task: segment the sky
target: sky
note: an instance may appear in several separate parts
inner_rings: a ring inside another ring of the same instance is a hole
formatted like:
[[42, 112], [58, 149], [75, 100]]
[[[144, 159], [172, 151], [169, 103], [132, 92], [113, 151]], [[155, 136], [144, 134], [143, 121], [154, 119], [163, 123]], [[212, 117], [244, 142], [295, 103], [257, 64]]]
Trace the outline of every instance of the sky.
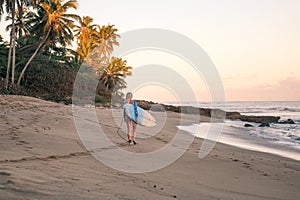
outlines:
[[[79, 4], [78, 14], [82, 16], [90, 15], [99, 25], [113, 24], [117, 27], [120, 34], [129, 31], [142, 28], [159, 28], [171, 30], [184, 35], [200, 45], [214, 63], [222, 80], [227, 101], [300, 101], [300, 0], [294, 0], [175, 0], [153, 0], [149, 1], [143, 0], [112, 0], [108, 1], [78, 0]], [[205, 78], [196, 75], [187, 67], [188, 63], [181, 61], [173, 55], [168, 55], [164, 52], [138, 52], [124, 57], [134, 69], [146, 64], [160, 64], [167, 65], [183, 75], [185, 80], [190, 84], [198, 102], [211, 100], [210, 92], [205, 84]], [[136, 97], [159, 101], [173, 101], [177, 97], [166, 87], [156, 85], [152, 87], [148, 84], [143, 87], [133, 88]], [[1, 35], [3, 32], [3, 23], [1, 23]]]

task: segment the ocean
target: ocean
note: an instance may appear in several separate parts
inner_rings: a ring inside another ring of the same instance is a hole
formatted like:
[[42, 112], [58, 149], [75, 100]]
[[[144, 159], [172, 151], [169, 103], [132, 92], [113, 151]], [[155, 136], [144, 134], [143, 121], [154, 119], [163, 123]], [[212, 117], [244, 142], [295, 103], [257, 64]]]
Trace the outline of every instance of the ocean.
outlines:
[[[254, 115], [258, 116], [261, 115], [280, 116], [280, 121], [284, 121], [291, 118], [296, 124], [282, 124], [278, 123], [274, 124], [270, 124], [270, 127], [259, 127], [259, 123], [249, 123], [249, 122], [226, 120], [223, 124], [223, 130], [217, 141], [223, 143], [251, 150], [276, 154], [285, 157], [291, 158], [296, 160], [300, 160], [300, 102], [226, 102], [225, 111], [236, 111], [246, 115]], [[188, 126], [178, 126], [179, 129], [187, 131], [197, 137], [206, 138], [206, 133], [210, 126], [210, 123], [201, 123]], [[224, 104], [216, 103], [213, 105], [209, 103], [187, 103], [183, 105], [187, 105], [198, 106], [204, 108], [223, 108]], [[253, 125], [253, 127], [244, 127], [245, 123]]]

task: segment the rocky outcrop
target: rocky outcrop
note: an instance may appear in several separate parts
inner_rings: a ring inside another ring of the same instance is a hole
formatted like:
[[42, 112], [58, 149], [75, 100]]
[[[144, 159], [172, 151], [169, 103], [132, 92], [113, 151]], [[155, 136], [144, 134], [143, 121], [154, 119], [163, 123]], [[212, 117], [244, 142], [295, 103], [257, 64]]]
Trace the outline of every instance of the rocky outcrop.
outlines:
[[253, 127], [253, 125], [251, 124], [246, 123], [244, 126], [245, 127]]
[[203, 108], [198, 108], [190, 106], [178, 106], [162, 104], [155, 103], [151, 101], [137, 100], [137, 102], [138, 106], [146, 110], [159, 111], [163, 112], [165, 111], [169, 111], [178, 113], [191, 114], [199, 114], [199, 115], [211, 117], [211, 109]]
[[295, 124], [295, 122], [291, 119], [289, 119], [285, 121], [281, 121], [278, 123], [283, 124]]
[[258, 126], [261, 127], [270, 127], [270, 124], [268, 123], [262, 123]]
[[222, 119], [224, 118], [232, 120], [239, 120], [248, 122], [261, 123], [278, 123], [280, 117], [274, 116], [256, 116], [242, 115], [241, 113], [237, 112], [227, 112], [219, 109], [199, 108], [194, 107], [190, 106], [179, 106], [160, 104], [155, 103], [151, 101], [137, 100], [137, 104], [142, 108], [146, 110], [160, 111], [164, 112], [165, 111], [170, 111], [179, 113], [190, 114], [197, 114], [208, 117]]
[[243, 115], [237, 112], [227, 112], [226, 115], [227, 119], [235, 120], [239, 120], [248, 122], [261, 123], [277, 123], [280, 118], [281, 117], [275, 116], [255, 116]]

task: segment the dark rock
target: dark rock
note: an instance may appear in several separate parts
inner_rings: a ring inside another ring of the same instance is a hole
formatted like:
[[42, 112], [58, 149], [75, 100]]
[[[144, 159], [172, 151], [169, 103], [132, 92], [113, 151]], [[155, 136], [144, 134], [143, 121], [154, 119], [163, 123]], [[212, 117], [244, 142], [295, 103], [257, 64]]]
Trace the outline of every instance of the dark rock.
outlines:
[[211, 112], [211, 116], [212, 118], [223, 119], [226, 117], [226, 112], [222, 110], [218, 109], [212, 109]]
[[205, 108], [199, 108], [200, 115], [204, 116], [211, 117], [211, 109]]
[[165, 105], [165, 109], [166, 111], [170, 111], [174, 112], [179, 113], [181, 109], [180, 108], [179, 106]]
[[226, 118], [228, 119], [235, 120], [240, 119], [242, 115], [238, 112], [226, 112]]
[[160, 112], [164, 112], [165, 110], [164, 106], [160, 104], [155, 104], [153, 105], [152, 105], [150, 109], [151, 111]]
[[194, 107], [190, 106], [181, 106], [180, 109], [181, 113], [188, 114], [199, 115], [200, 113], [199, 108]]
[[287, 122], [289, 124], [295, 124], [295, 123], [292, 119], [288, 119]]
[[271, 116], [251, 116], [241, 115], [239, 119], [243, 121], [251, 122], [260, 123], [277, 123], [280, 118], [281, 117]]
[[253, 127], [253, 125], [251, 124], [246, 123], [244, 126], [245, 127]]
[[137, 103], [139, 106], [140, 107], [146, 110], [149, 110], [154, 103], [150, 101], [138, 100], [137, 99]]
[[277, 123], [284, 124], [295, 124], [295, 122], [291, 119], [287, 119], [289, 120], [279, 122]]
[[258, 126], [261, 127], [270, 127], [270, 124], [268, 123], [262, 123]]
[[226, 112], [226, 118], [229, 119], [234, 120], [238, 120], [250, 122], [261, 123], [277, 123], [280, 118], [281, 117], [271, 116], [252, 116], [242, 115], [238, 112]]

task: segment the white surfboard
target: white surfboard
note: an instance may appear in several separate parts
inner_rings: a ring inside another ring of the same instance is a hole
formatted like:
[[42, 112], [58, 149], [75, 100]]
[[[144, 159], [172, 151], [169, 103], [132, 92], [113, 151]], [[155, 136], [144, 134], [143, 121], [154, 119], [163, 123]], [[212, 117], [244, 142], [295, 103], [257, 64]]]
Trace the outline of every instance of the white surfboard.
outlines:
[[[138, 121], [137, 123], [143, 126], [151, 127], [156, 125], [156, 121], [155, 119], [150, 113], [143, 109], [137, 106], [138, 117]], [[135, 121], [136, 115], [135, 117], [134, 105], [132, 104], [126, 104], [122, 107], [124, 108], [127, 115], [130, 119]]]

